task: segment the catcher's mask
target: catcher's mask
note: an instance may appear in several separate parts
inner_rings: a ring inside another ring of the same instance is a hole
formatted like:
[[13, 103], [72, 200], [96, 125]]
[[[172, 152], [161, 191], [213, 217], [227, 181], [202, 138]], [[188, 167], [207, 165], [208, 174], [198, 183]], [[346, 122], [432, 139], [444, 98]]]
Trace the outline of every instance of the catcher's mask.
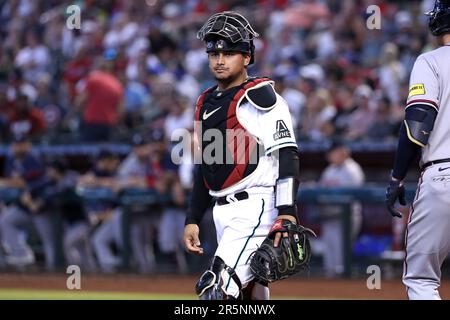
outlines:
[[209, 53], [214, 51], [239, 52], [250, 54], [251, 57], [250, 64], [254, 63], [254, 54], [255, 48], [252, 40], [260, 35], [255, 32], [246, 18], [238, 13], [231, 11], [225, 11], [211, 16], [197, 33], [197, 38], [205, 42], [206, 44], [206, 52]]
[[450, 0], [436, 0], [434, 6], [433, 10], [429, 11], [430, 12], [425, 13], [429, 18], [429, 28], [431, 32], [434, 36], [439, 36], [445, 33], [450, 33]]

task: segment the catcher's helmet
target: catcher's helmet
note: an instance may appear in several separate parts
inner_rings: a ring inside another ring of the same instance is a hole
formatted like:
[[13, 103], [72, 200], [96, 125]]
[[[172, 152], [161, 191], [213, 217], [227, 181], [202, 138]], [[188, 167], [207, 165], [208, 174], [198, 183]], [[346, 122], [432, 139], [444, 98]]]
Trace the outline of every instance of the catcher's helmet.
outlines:
[[255, 32], [246, 18], [240, 14], [232, 11], [225, 11], [211, 16], [197, 33], [197, 38], [205, 42], [206, 42], [206, 52], [219, 51], [234, 51], [248, 53], [251, 55], [250, 65], [254, 62], [254, 48], [253, 39], [259, 36], [259, 34]]
[[436, 0], [433, 9], [425, 14], [429, 16], [429, 26], [431, 33], [435, 36], [439, 36], [445, 33], [450, 33], [450, 0]]

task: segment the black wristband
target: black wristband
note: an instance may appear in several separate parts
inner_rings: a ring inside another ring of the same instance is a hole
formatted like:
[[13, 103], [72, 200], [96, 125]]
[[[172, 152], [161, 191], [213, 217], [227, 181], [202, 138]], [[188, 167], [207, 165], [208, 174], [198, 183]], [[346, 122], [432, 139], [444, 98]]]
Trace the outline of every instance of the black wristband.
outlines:
[[186, 217], [185, 221], [185, 225], [191, 224], [195, 224], [198, 225], [199, 223], [199, 221], [196, 221], [198, 220], [192, 217]]
[[282, 207], [278, 208], [278, 215], [289, 215], [295, 217], [298, 221], [297, 207], [295, 204], [294, 206], [290, 206]]

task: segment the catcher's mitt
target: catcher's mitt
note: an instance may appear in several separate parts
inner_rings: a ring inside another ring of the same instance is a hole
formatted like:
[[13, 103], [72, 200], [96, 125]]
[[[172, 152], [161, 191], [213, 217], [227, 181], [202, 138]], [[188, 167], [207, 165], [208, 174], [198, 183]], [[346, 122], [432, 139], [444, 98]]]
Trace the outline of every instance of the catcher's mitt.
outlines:
[[[316, 236], [313, 231], [300, 225], [294, 223], [288, 220], [277, 220], [272, 227], [268, 235], [259, 248], [250, 255], [250, 267], [253, 274], [257, 280], [269, 283], [286, 278], [308, 268], [310, 260], [311, 254], [309, 239], [310, 236]], [[280, 239], [278, 247], [274, 247], [274, 240], [276, 232], [288, 232], [288, 237]]]

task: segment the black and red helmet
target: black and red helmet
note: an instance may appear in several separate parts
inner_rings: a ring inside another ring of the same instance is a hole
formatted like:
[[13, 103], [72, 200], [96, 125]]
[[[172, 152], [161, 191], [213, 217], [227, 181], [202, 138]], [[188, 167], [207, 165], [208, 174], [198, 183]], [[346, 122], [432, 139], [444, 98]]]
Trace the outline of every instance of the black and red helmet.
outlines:
[[206, 52], [221, 51], [236, 51], [250, 54], [251, 58], [250, 65], [254, 62], [254, 49], [253, 39], [260, 35], [254, 30], [246, 18], [237, 12], [229, 11], [224, 11], [211, 16], [197, 33], [197, 38], [205, 42], [206, 44]]

